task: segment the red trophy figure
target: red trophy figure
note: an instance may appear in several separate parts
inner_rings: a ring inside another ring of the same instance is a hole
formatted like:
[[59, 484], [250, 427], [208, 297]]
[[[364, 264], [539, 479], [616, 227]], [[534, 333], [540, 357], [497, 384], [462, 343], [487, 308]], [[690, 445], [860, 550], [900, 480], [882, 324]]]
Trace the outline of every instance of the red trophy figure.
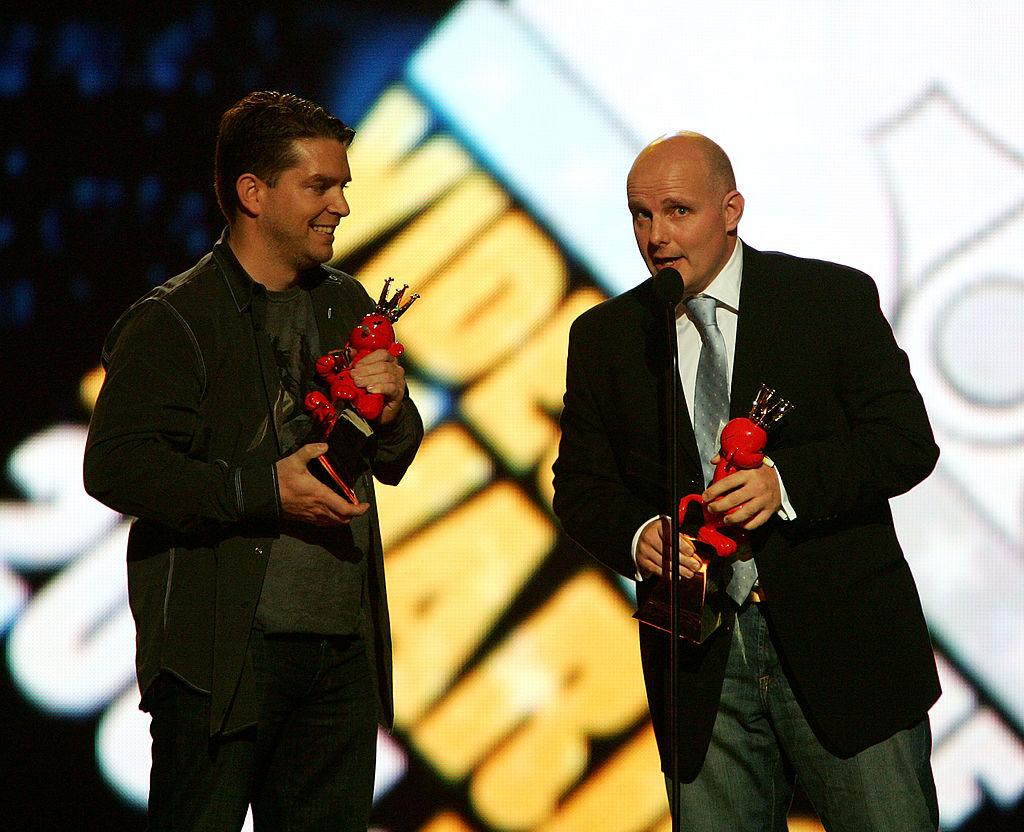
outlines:
[[[683, 534], [693, 542], [697, 555], [703, 562], [702, 568], [689, 580], [681, 580], [678, 589], [679, 619], [679, 635], [700, 644], [719, 625], [721, 617], [720, 595], [724, 595], [724, 587], [721, 582], [724, 559], [737, 553], [738, 548], [747, 543], [748, 535], [743, 529], [725, 524], [724, 515], [711, 512], [698, 493], [682, 497], [679, 506], [679, 524]], [[752, 405], [749, 416], [731, 419], [721, 431], [719, 458], [712, 480], [716, 482], [738, 470], [756, 468], [764, 462], [768, 428], [792, 408], [791, 403], [775, 396], [775, 391], [762, 385]], [[670, 632], [669, 578], [663, 576], [647, 600], [634, 616], [642, 622]]]
[[310, 463], [310, 470], [320, 479], [354, 503], [359, 501], [352, 487], [365, 467], [363, 451], [373, 435], [372, 421], [380, 416], [385, 403], [384, 395], [369, 392], [355, 384], [351, 377], [351, 368], [366, 355], [382, 348], [397, 357], [404, 353], [404, 346], [396, 341], [393, 324], [420, 295], [414, 293], [403, 301], [407, 285], [398, 290], [389, 301], [388, 294], [393, 279], [388, 277], [377, 304], [351, 332], [346, 346], [318, 358], [314, 366], [328, 393], [313, 391], [305, 396], [304, 405], [314, 422], [314, 436], [330, 445], [328, 452]]

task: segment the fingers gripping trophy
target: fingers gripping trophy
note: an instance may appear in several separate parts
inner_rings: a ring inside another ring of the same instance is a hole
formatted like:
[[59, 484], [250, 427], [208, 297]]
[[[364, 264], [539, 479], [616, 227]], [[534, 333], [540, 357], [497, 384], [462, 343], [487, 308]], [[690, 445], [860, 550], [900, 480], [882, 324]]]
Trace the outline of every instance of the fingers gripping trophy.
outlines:
[[[749, 538], [743, 529], [725, 523], [726, 514], [712, 513], [699, 494], [691, 494], [681, 498], [678, 510], [680, 530], [692, 543], [702, 566], [692, 578], [680, 580], [677, 593], [679, 636], [701, 644], [716, 628], [721, 621], [720, 595], [724, 594], [724, 565]], [[726, 424], [721, 433], [719, 456], [712, 481], [716, 482], [738, 470], [756, 468], [764, 462], [769, 428], [793, 408], [790, 402], [776, 395], [774, 390], [762, 385], [752, 404], [748, 417], [737, 417]], [[666, 571], [647, 600], [634, 615], [639, 621], [671, 633], [670, 578]]]
[[374, 308], [352, 330], [344, 348], [332, 351], [316, 360], [315, 369], [328, 393], [317, 390], [306, 394], [304, 407], [310, 414], [321, 440], [329, 444], [328, 452], [310, 462], [310, 470], [321, 480], [354, 503], [359, 502], [354, 490], [355, 481], [364, 469], [365, 449], [374, 433], [371, 422], [381, 416], [386, 401], [384, 396], [359, 387], [351, 378], [351, 369], [364, 357], [377, 350], [385, 350], [396, 358], [404, 353], [403, 345], [397, 342], [393, 325], [420, 295], [415, 293], [405, 297], [408, 284], [387, 299], [393, 279], [388, 277]]

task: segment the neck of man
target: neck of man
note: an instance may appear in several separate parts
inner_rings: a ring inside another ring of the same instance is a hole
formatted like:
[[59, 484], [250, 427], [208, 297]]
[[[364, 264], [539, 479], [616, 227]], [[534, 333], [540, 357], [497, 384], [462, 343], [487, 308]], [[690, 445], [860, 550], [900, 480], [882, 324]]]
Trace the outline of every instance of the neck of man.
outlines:
[[292, 265], [283, 263], [273, 250], [268, 246], [262, 236], [251, 232], [244, 223], [236, 221], [231, 227], [228, 242], [229, 246], [243, 268], [254, 281], [263, 285], [268, 291], [283, 292], [299, 284], [301, 272]]

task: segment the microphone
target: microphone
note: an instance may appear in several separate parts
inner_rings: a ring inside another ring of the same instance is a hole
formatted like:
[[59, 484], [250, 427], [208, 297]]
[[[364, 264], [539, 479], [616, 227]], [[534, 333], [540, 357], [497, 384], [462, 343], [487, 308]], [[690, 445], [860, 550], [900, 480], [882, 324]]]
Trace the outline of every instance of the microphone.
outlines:
[[679, 272], [674, 268], [669, 267], [659, 271], [653, 278], [653, 288], [656, 295], [659, 299], [674, 309], [684, 294], [684, 282]]

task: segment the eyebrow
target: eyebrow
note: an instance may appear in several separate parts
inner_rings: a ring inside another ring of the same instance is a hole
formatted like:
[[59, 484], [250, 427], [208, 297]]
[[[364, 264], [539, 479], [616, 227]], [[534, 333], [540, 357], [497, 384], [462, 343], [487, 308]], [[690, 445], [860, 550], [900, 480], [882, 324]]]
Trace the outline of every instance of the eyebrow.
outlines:
[[341, 181], [335, 177], [331, 177], [321, 174], [313, 174], [305, 180], [304, 184], [308, 184], [310, 185], [317, 184], [329, 186], [333, 185]]

